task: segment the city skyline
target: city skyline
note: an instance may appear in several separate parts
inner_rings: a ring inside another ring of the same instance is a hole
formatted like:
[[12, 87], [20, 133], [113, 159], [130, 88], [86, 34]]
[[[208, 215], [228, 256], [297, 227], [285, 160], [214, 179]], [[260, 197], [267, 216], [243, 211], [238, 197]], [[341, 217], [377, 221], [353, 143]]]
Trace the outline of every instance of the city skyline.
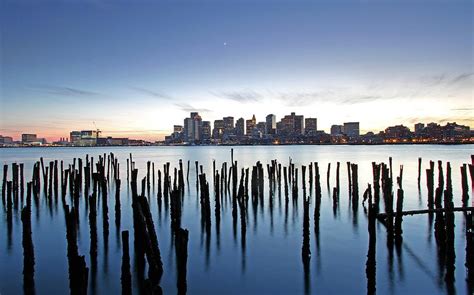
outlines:
[[410, 126], [418, 122], [457, 123], [473, 127], [473, 68], [472, 1], [450, 1], [410, 1], [390, 1], [379, 3], [344, 1], [333, 3], [326, 1], [288, 3], [284, 1], [241, 2], [233, 1], [222, 3], [216, 1], [171, 3], [166, 1], [153, 3], [145, 1], [112, 3], [105, 1], [78, 3], [63, 1], [40, 3], [3, 1], [0, 8], [1, 44], [0, 134], [18, 137], [24, 132], [40, 134], [49, 140], [65, 137], [71, 130], [96, 129], [94, 123], [105, 133], [118, 136], [159, 140], [171, 132], [175, 119], [187, 116], [189, 112], [196, 111], [211, 122], [232, 113], [237, 118], [250, 118], [254, 113], [259, 121], [264, 121], [269, 105], [278, 119], [291, 112], [318, 119], [318, 128], [328, 130], [334, 122], [361, 121], [361, 132], [382, 130], [387, 126], [402, 124]]
[[190, 112], [188, 117], [184, 118], [182, 125], [174, 124], [171, 132], [161, 140], [151, 141], [144, 138], [136, 138], [122, 137], [105, 133], [101, 129], [71, 130], [67, 136], [51, 141], [34, 133], [21, 133], [21, 140], [17, 140], [10, 136], [0, 134], [0, 146], [99, 146], [116, 146], [165, 144], [166, 145], [215, 145], [223, 144], [238, 145], [261, 144], [379, 144], [416, 143], [472, 143], [474, 138], [474, 131], [468, 126], [448, 121], [444, 126], [434, 122], [418, 122], [413, 124], [413, 128], [400, 124], [387, 126], [381, 130], [365, 132], [360, 126], [360, 121], [344, 122], [334, 122], [328, 130], [318, 128], [318, 119], [314, 117], [308, 117], [292, 112], [278, 119], [274, 114], [267, 114], [263, 121], [257, 119], [254, 113], [251, 119], [237, 118], [229, 115], [216, 120], [212, 123], [197, 112]]

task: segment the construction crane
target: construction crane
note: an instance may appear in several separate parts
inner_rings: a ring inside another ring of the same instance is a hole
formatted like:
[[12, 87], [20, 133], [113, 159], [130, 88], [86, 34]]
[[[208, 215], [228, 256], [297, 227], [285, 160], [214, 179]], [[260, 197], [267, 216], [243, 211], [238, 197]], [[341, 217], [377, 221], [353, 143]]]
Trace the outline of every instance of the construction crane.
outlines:
[[93, 124], [96, 130], [96, 142], [97, 142], [100, 135], [101, 132], [102, 134], [102, 131], [101, 130], [97, 128], [95, 121], [93, 121]]

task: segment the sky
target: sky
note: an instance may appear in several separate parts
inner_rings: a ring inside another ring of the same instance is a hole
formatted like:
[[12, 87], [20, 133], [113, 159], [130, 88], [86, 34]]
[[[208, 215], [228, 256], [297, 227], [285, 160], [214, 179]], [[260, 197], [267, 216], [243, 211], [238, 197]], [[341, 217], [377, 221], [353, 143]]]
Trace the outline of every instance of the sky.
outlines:
[[318, 119], [318, 129], [329, 132], [330, 125], [359, 120], [362, 132], [382, 130], [391, 125], [402, 124], [411, 128], [415, 122], [456, 122], [474, 127], [474, 2], [461, 0], [298, 1], [249, 0], [209, 1], [80, 1], [76, 0], [50, 1], [1, 0], [0, 8], [0, 134], [18, 138], [21, 133], [35, 133], [50, 140], [68, 136], [70, 131], [99, 128], [104, 135], [159, 140], [172, 131], [173, 124], [181, 124], [190, 111], [199, 111], [204, 120], [212, 121], [227, 116], [250, 118], [254, 113], [260, 122], [269, 113], [276, 114], [277, 120], [291, 112]]

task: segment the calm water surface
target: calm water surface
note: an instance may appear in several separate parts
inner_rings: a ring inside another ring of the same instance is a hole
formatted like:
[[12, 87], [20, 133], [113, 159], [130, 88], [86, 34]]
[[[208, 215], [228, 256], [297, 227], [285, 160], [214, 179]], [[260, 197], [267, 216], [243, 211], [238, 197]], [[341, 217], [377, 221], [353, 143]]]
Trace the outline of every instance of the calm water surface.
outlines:
[[[171, 162], [171, 170], [178, 165], [178, 159], [191, 160], [190, 178], [184, 199], [182, 227], [189, 230], [187, 274], [188, 292], [192, 294], [285, 294], [318, 293], [323, 294], [366, 293], [367, 284], [365, 271], [368, 247], [367, 216], [361, 203], [356, 211], [349, 205], [346, 160], [359, 164], [359, 189], [360, 201], [367, 183], [372, 183], [371, 161], [388, 163], [389, 156], [393, 157], [394, 176], [398, 174], [398, 165], [404, 165], [403, 185], [405, 193], [404, 209], [425, 209], [427, 205], [426, 172], [429, 160], [451, 161], [455, 207], [461, 205], [460, 165], [470, 162], [470, 156], [474, 151], [472, 145], [448, 146], [435, 145], [401, 146], [250, 146], [234, 147], [234, 159], [238, 161], [240, 167], [250, 167], [260, 160], [265, 165], [274, 159], [287, 166], [290, 156], [297, 167], [317, 161], [320, 167], [322, 194], [319, 246], [314, 239], [313, 220], [314, 201], [310, 204], [312, 258], [306, 281], [301, 257], [303, 208], [301, 191], [298, 204], [285, 206], [284, 195], [275, 194], [272, 207], [269, 201], [267, 175], [265, 167], [265, 205], [254, 213], [249, 202], [246, 249], [242, 249], [239, 229], [234, 239], [232, 225], [231, 202], [228, 197], [223, 199], [219, 237], [216, 235], [214, 217], [209, 243], [201, 231], [199, 197], [196, 190], [194, 160], [202, 164], [212, 189], [212, 160], [216, 160], [216, 167], [220, 168], [224, 161], [230, 162], [230, 147], [123, 147], [101, 148], [28, 148], [0, 149], [1, 164], [25, 163], [25, 181], [31, 181], [33, 163], [43, 157], [46, 163], [56, 159], [71, 163], [73, 158], [91, 156], [96, 160], [100, 154], [114, 152], [121, 165], [121, 226], [117, 228], [114, 221], [114, 184], [110, 181], [109, 194], [109, 212], [110, 234], [107, 249], [102, 235], [102, 210], [98, 209], [98, 268], [96, 274], [89, 273], [89, 293], [94, 294], [120, 294], [121, 251], [120, 230], [129, 230], [133, 236], [131, 193], [126, 181], [126, 158], [132, 153], [141, 178], [146, 176], [146, 161], [155, 162], [155, 169], [162, 169], [164, 163]], [[385, 227], [377, 223], [376, 274], [377, 292], [381, 294], [442, 294], [447, 292], [442, 272], [438, 266], [436, 241], [427, 215], [416, 215], [403, 218], [403, 246], [397, 251], [387, 251]], [[64, 294], [69, 292], [66, 231], [63, 207], [59, 204], [48, 205], [42, 195], [38, 206], [33, 203], [32, 214], [32, 227], [35, 257], [35, 286], [38, 294]], [[18, 294], [23, 292], [23, 272], [22, 226], [19, 210], [14, 210], [12, 240], [7, 239], [6, 212], [2, 210], [0, 224], [0, 294]], [[169, 210], [157, 210], [156, 185], [151, 187], [149, 198], [164, 265], [164, 273], [161, 283], [164, 293], [176, 293], [176, 268], [175, 253], [171, 238]], [[460, 294], [468, 294], [468, 288], [466, 283], [464, 217], [461, 213], [456, 213], [456, 273], [455, 291]], [[90, 267], [88, 215], [82, 198], [80, 206], [78, 238], [79, 255], [86, 255], [86, 263]], [[334, 211], [331, 195], [326, 185], [326, 171], [328, 163], [332, 163], [331, 188], [335, 185], [335, 167], [337, 161], [341, 162], [341, 190], [339, 207]], [[423, 169], [421, 191], [417, 188], [417, 157], [423, 157]], [[131, 264], [134, 293], [138, 293], [138, 283], [134, 272], [133, 243], [131, 238], [130, 243]], [[211, 190], [211, 206], [214, 207], [214, 194]]]

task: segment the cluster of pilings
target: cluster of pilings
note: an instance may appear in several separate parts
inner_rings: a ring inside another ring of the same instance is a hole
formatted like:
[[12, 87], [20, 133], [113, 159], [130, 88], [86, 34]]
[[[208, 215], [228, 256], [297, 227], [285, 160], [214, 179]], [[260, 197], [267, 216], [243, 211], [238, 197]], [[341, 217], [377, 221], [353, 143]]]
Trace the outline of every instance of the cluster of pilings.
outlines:
[[[397, 179], [398, 188], [397, 193], [396, 211], [393, 210], [393, 198], [391, 193], [392, 177], [391, 168], [387, 169], [385, 164], [373, 164], [374, 170], [374, 191], [377, 196], [378, 177], [382, 176], [382, 189], [385, 206], [385, 213], [378, 213], [377, 198], [374, 205], [377, 219], [387, 227], [387, 243], [391, 243], [391, 236], [395, 237], [396, 245], [401, 246], [403, 216], [419, 214], [428, 214], [430, 221], [435, 217], [434, 230], [437, 246], [437, 254], [439, 270], [439, 279], [445, 281], [448, 293], [454, 293], [455, 269], [455, 221], [454, 212], [464, 212], [466, 220], [466, 262], [468, 287], [471, 291], [474, 285], [472, 277], [473, 269], [472, 257], [473, 253], [472, 244], [472, 213], [474, 207], [468, 207], [469, 193], [467, 171], [468, 165], [463, 164], [460, 168], [461, 172], [462, 207], [454, 207], [451, 164], [447, 161], [445, 175], [442, 161], [438, 161], [438, 182], [436, 190], [434, 186], [435, 172], [435, 161], [429, 161], [429, 167], [426, 171], [427, 199], [427, 209], [403, 211], [403, 190], [402, 186], [403, 166], [400, 167], [400, 175]], [[368, 290], [375, 292], [375, 286], [371, 283], [375, 274], [373, 270], [375, 269], [374, 252], [372, 244], [375, 243], [375, 232], [372, 227], [371, 212], [372, 206], [369, 206], [369, 242], [369, 252], [367, 264]], [[422, 159], [419, 157], [419, 177], [421, 177], [421, 167]], [[474, 184], [474, 174], [471, 173], [471, 180]], [[380, 176], [377, 170], [381, 167]], [[471, 170], [472, 164], [469, 164]]]
[[86, 265], [85, 256], [80, 256], [78, 252], [77, 241], [77, 217], [76, 208], [72, 207], [70, 211], [67, 204], [65, 210], [66, 225], [67, 231], [66, 237], [68, 246], [67, 247], [67, 254], [68, 258], [69, 270], [70, 288], [71, 294], [87, 294], [89, 269]]
[[[157, 237], [147, 198], [143, 195], [137, 195], [137, 180], [138, 170], [133, 168], [131, 176], [132, 198], [133, 218], [134, 236], [135, 254], [137, 258], [137, 263], [139, 263], [141, 269], [144, 265], [145, 256], [148, 263], [148, 278], [145, 282], [145, 290], [152, 294], [161, 294], [162, 292], [160, 285], [160, 281], [163, 273], [163, 265]], [[142, 181], [142, 193], [144, 189], [144, 181]]]

